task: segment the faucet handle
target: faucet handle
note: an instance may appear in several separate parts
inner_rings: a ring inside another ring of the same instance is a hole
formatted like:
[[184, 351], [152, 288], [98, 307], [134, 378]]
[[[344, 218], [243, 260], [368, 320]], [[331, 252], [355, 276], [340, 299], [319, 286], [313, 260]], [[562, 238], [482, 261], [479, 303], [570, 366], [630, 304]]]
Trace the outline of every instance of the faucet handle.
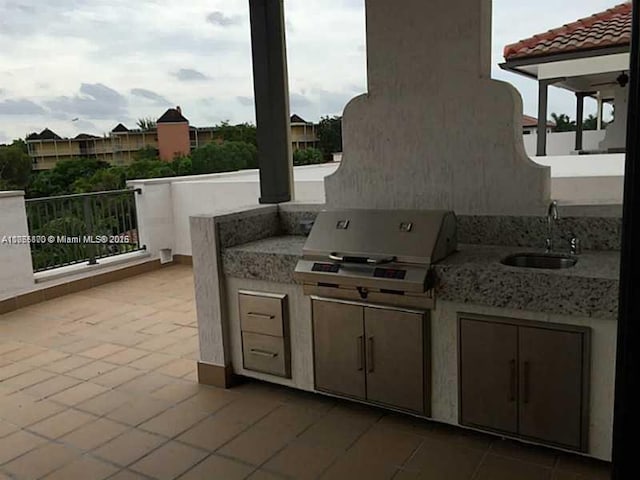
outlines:
[[581, 243], [580, 239], [574, 236], [575, 237], [572, 237], [570, 241], [570, 245], [571, 253], [575, 255], [582, 253]]

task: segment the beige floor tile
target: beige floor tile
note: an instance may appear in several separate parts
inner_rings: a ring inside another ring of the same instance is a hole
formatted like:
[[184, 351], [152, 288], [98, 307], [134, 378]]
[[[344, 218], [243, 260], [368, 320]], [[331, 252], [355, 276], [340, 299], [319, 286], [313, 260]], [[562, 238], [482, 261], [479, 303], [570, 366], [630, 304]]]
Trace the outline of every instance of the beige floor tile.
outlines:
[[[339, 458], [320, 478], [324, 480], [353, 480], [357, 479], [378, 480], [388, 480], [392, 479], [397, 470], [394, 466], [382, 463], [376, 462], [373, 458], [367, 459], [357, 456], [347, 454]], [[436, 479], [440, 480], [446, 479]]]
[[175, 379], [173, 382], [151, 393], [151, 396], [158, 399], [173, 403], [180, 403], [198, 394], [203, 388], [198, 383]]
[[24, 431], [17, 431], [1, 439], [0, 440], [0, 465], [1, 465], [45, 443], [47, 441], [40, 437]]
[[6, 380], [4, 382], [5, 385], [17, 389], [23, 389], [31, 386], [41, 382], [50, 378], [55, 375], [51, 373], [43, 370], [36, 369], [24, 373]]
[[207, 414], [198, 410], [181, 405], [169, 409], [148, 421], [138, 426], [138, 428], [165, 436], [171, 438], [185, 431], [204, 418]]
[[92, 382], [107, 387], [114, 388], [119, 386], [143, 375], [145, 372], [125, 366], [120, 366], [106, 373], [105, 373], [92, 379]]
[[491, 435], [448, 425], [433, 423], [431, 428], [423, 434], [425, 437], [448, 442], [454, 442], [467, 447], [484, 450], [488, 449], [497, 438]]
[[117, 472], [118, 468], [99, 460], [88, 457], [82, 457], [74, 461], [46, 476], [43, 480], [70, 480], [74, 479], [91, 480], [103, 480]]
[[478, 470], [474, 480], [549, 480], [551, 477], [551, 470], [535, 464], [527, 463], [518, 460], [505, 457], [500, 457], [490, 454], [486, 456]]
[[2, 358], [10, 360], [14, 362], [19, 362], [22, 360], [30, 358], [45, 352], [47, 351], [47, 349], [33, 345], [27, 344], [19, 349], [10, 351], [2, 355]]
[[6, 436], [19, 430], [19, 427], [9, 422], [2, 420], [0, 420], [0, 438], [6, 437]]
[[303, 480], [319, 478], [317, 477], [332, 464], [343, 452], [340, 450], [314, 446], [300, 442], [295, 442], [290, 444], [277, 454], [262, 467], [265, 469], [276, 472], [292, 478]]
[[101, 359], [108, 356], [113, 355], [125, 349], [125, 348], [119, 345], [106, 343], [99, 345], [80, 352], [79, 351], [80, 355], [91, 358], [96, 359]]
[[178, 378], [183, 377], [189, 373], [197, 370], [197, 363], [191, 360], [183, 359], [179, 359], [171, 362], [157, 369], [156, 368], [156, 372]]
[[490, 448], [490, 453], [495, 455], [508, 457], [523, 461], [530, 463], [534, 463], [551, 469], [555, 464], [558, 456], [557, 452], [550, 449], [524, 444], [510, 440], [496, 439], [492, 444]]
[[[126, 365], [133, 361], [134, 361], [149, 354], [149, 352], [144, 350], [140, 350], [136, 348], [128, 348], [117, 353], [103, 358], [103, 360], [112, 363], [120, 365]], [[127, 335], [131, 335], [128, 332]]]
[[143, 348], [153, 350], [158, 350], [164, 347], [176, 342], [176, 339], [167, 335], [169, 333], [179, 328], [176, 324], [160, 322], [142, 330], [139, 332], [143, 333], [156, 336], [162, 336], [157, 338], [164, 340], [157, 344], [161, 346], [154, 347], [150, 347], [142, 346], [142, 344], [138, 345], [139, 348]]
[[55, 414], [65, 409], [65, 407], [46, 400], [38, 400], [25, 394], [15, 394], [8, 397], [4, 397], [0, 399], [0, 416], [14, 424], [23, 427], [30, 425]]
[[75, 408], [100, 416], [105, 415], [115, 410], [125, 404], [134, 400], [134, 396], [125, 392], [121, 392], [116, 390], [109, 390], [95, 397], [75, 405]]
[[79, 456], [79, 452], [72, 448], [60, 444], [52, 443], [48, 443], [22, 456], [3, 466], [9, 473], [21, 479], [38, 479], [59, 468], [71, 462]]
[[81, 380], [76, 379], [60, 375], [56, 375], [46, 380], [36, 384], [23, 390], [22, 392], [40, 399], [49, 397], [81, 383]]
[[95, 361], [85, 365], [73, 370], [67, 372], [66, 375], [83, 380], [89, 380], [104, 374], [113, 370], [117, 367], [116, 365], [101, 361]]
[[178, 437], [178, 440], [204, 449], [213, 452], [249, 427], [249, 425], [238, 420], [228, 418], [223, 415], [217, 415], [205, 419]]
[[470, 480], [473, 474], [476, 470], [484, 455], [483, 450], [473, 449], [451, 442], [441, 442], [437, 440], [427, 439], [420, 447], [417, 451], [404, 466], [407, 470], [414, 470], [420, 472], [424, 478], [440, 478], [450, 480]]
[[215, 455], [212, 455], [180, 477], [180, 480], [244, 480], [254, 469], [254, 468], [238, 462]]
[[143, 372], [143, 375], [137, 377], [118, 386], [117, 389], [119, 390], [137, 394], [149, 394], [159, 389], [176, 381], [174, 378], [152, 372]]
[[169, 408], [171, 404], [157, 399], [140, 397], [135, 397], [133, 400], [122, 405], [106, 415], [109, 418], [119, 422], [134, 426], [138, 425], [161, 413]]
[[335, 448], [345, 450], [351, 446], [364, 432], [370, 428], [370, 425], [361, 421], [334, 415], [327, 415], [316, 422], [300, 435], [300, 440], [313, 445], [328, 448]]
[[266, 428], [278, 431], [293, 438], [306, 429], [319, 418], [319, 414], [312, 411], [297, 406], [284, 404], [278, 407], [256, 423], [256, 427]]
[[56, 439], [97, 418], [92, 415], [70, 409], [64, 411], [30, 426], [28, 430], [52, 439]]
[[610, 463], [579, 456], [561, 453], [559, 454], [556, 469], [560, 471], [567, 471], [576, 473], [588, 477], [589, 480], [596, 479], [607, 479], [610, 477], [611, 467]]
[[15, 342], [2, 342], [4, 343], [0, 343], [0, 356], [4, 355], [6, 353], [17, 350], [26, 345], [21, 343]]
[[34, 369], [34, 367], [25, 363], [10, 363], [0, 367], [0, 382], [5, 381], [14, 377], [30, 371]]
[[249, 480], [282, 480], [285, 478], [270, 472], [263, 470], [256, 470], [255, 472], [248, 477], [246, 478]]
[[72, 406], [87, 400], [107, 391], [108, 389], [102, 386], [88, 382], [84, 382], [50, 397], [50, 399], [63, 404]]
[[122, 470], [113, 476], [108, 479], [110, 480], [147, 480], [148, 478], [141, 475], [137, 473], [124, 469], [126, 470]]
[[162, 437], [135, 429], [131, 429], [120, 436], [113, 439], [104, 445], [94, 450], [94, 454], [102, 458], [122, 466], [126, 466], [136, 461], [156, 448], [163, 444], [167, 440]]
[[232, 391], [199, 385], [198, 386], [199, 388], [197, 394], [185, 401], [183, 403], [191, 406], [196, 409], [209, 413], [213, 413], [228, 405], [239, 397]]
[[254, 423], [271, 412], [282, 404], [269, 398], [251, 397], [246, 397], [240, 396], [238, 398], [217, 412], [216, 415], [221, 414], [227, 418], [249, 424]]
[[75, 342], [57, 348], [61, 351], [69, 353], [74, 354], [94, 348], [102, 344], [100, 342], [92, 339], [82, 338]]
[[391, 465], [400, 466], [413, 454], [423, 441], [421, 437], [389, 428], [380, 426], [374, 426], [357, 440], [355, 444], [349, 449], [349, 454], [354, 455], [363, 459], [374, 459], [378, 462]]
[[67, 353], [54, 350], [48, 350], [44, 352], [36, 355], [25, 360], [26, 363], [35, 366], [40, 367], [44, 367], [50, 364], [55, 362], [66, 358], [71, 355]]
[[142, 473], [159, 480], [170, 480], [175, 478], [187, 470], [191, 468], [205, 457], [208, 453], [176, 442], [169, 442], [131, 466], [132, 470]]
[[88, 364], [94, 360], [88, 358], [72, 355], [71, 356], [44, 366], [43, 365], [43, 369], [56, 373], [62, 374]]
[[134, 361], [129, 364], [130, 367], [136, 368], [142, 370], [150, 371], [160, 367], [174, 360], [174, 357], [166, 355], [159, 353], [151, 353], [146, 356]]
[[237, 459], [250, 464], [258, 466], [265, 462], [292, 440], [290, 435], [281, 431], [258, 427], [254, 425], [247, 430], [241, 433], [218, 451], [222, 455]]
[[128, 427], [105, 418], [101, 418], [84, 425], [59, 439], [62, 442], [83, 450], [90, 450], [94, 449], [118, 436], [128, 430]]

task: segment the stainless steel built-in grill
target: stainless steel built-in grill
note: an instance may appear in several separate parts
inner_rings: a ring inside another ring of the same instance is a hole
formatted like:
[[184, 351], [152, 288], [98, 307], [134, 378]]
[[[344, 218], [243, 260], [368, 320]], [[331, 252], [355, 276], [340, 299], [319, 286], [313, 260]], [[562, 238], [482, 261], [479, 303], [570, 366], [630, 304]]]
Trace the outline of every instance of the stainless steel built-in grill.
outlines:
[[403, 306], [430, 308], [433, 304], [433, 279], [430, 266], [455, 251], [457, 246], [456, 219], [453, 212], [442, 211], [394, 210], [354, 210], [323, 211], [318, 215], [303, 250], [303, 257], [296, 266], [295, 279], [302, 283], [306, 294], [343, 299], [384, 303]]

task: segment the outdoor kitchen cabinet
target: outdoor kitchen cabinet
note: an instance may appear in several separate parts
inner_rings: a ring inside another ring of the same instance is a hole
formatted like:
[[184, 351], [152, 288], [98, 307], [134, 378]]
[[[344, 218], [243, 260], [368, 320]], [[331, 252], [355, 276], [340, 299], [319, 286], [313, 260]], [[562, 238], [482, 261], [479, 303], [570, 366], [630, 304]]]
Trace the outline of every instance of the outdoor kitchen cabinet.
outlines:
[[313, 299], [313, 320], [315, 383], [317, 390], [426, 415], [425, 376], [428, 372], [428, 344], [425, 340], [427, 331], [425, 314], [421, 312]]
[[487, 317], [461, 315], [459, 319], [459, 374], [460, 424], [481, 428], [580, 451], [587, 451], [590, 332], [588, 328]]

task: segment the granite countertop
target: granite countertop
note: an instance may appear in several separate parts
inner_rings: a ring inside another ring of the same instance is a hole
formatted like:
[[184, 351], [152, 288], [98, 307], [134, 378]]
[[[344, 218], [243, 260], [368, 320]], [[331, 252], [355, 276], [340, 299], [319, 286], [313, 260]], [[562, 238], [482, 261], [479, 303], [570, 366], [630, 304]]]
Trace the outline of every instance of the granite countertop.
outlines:
[[[502, 308], [521, 309], [550, 313], [615, 319], [617, 315], [619, 260], [619, 251], [586, 251], [580, 255], [577, 265], [569, 269], [549, 270], [509, 267], [499, 263], [502, 258], [512, 253], [541, 251], [532, 248], [474, 245], [459, 245], [459, 251], [434, 266], [438, 281], [437, 299], [491, 306]], [[224, 271], [227, 276], [270, 281], [281, 283], [294, 283], [293, 274], [297, 261], [301, 256], [306, 237], [298, 236], [282, 236], [269, 238], [225, 249], [222, 254]]]

